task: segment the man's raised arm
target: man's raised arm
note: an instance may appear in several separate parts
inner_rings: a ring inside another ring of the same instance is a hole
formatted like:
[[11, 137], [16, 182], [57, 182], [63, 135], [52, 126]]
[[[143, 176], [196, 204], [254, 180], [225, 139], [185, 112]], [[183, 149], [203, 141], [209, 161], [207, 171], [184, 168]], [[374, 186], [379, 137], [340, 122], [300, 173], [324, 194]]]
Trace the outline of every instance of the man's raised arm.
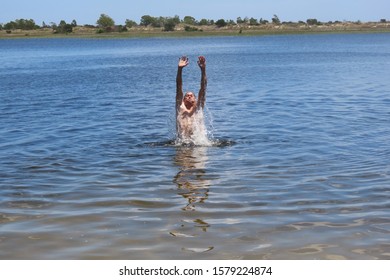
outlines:
[[179, 59], [177, 75], [176, 82], [176, 109], [177, 111], [180, 106], [183, 98], [182, 79], [182, 69], [187, 66], [189, 62], [187, 57], [184, 56]]
[[205, 104], [206, 94], [207, 83], [206, 68], [206, 62], [205, 57], [201, 56], [199, 56], [198, 60], [198, 64], [201, 70], [201, 81], [200, 90], [198, 96], [198, 102], [197, 107], [203, 109]]

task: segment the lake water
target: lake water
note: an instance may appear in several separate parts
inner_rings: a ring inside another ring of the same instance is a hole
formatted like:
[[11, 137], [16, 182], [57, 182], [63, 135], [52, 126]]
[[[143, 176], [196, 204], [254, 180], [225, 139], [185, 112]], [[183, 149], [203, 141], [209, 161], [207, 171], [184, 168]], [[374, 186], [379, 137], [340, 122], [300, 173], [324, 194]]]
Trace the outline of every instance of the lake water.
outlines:
[[[0, 259], [390, 259], [390, 34], [310, 35], [248, 37], [141, 39], [34, 39], [0, 40]], [[199, 91], [200, 72], [196, 63], [198, 54], [207, 58], [208, 87], [205, 116], [212, 146], [187, 147], [174, 145], [175, 126], [174, 119], [175, 82], [178, 58], [188, 54], [191, 63], [184, 71], [184, 90]]]

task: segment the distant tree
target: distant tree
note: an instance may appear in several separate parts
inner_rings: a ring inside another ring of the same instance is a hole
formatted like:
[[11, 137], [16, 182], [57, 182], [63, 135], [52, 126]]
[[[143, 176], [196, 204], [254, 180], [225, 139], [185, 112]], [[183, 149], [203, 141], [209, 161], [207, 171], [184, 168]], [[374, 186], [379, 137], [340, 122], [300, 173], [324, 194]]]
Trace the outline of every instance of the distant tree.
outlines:
[[145, 15], [141, 17], [140, 24], [141, 25], [145, 26], [145, 27], [154, 23], [156, 20], [155, 18], [149, 15]]
[[112, 18], [105, 14], [101, 14], [99, 18], [96, 23], [99, 27], [107, 29], [113, 27], [115, 25], [115, 21]]
[[72, 33], [73, 31], [73, 27], [75, 27], [71, 24], [66, 23], [68, 24], [65, 25], [65, 33]]
[[256, 19], [252, 17], [252, 18], [249, 19], [249, 25], [258, 25], [258, 23], [257, 19]]
[[180, 23], [180, 18], [177, 16], [173, 17], [153, 17], [149, 15], [145, 15], [143, 16], [142, 16], [140, 21], [140, 25], [145, 26], [145, 27], [151, 25], [151, 26], [156, 28], [163, 27], [165, 31], [173, 31], [173, 30], [176, 25], [176, 24]]
[[152, 26], [158, 28], [163, 27], [166, 20], [166, 18], [159, 16], [161, 17], [156, 18], [158, 17], [154, 18], [153, 24], [152, 22]]
[[196, 19], [194, 17], [190, 16], [185, 16], [183, 19], [183, 23], [186, 24], [191, 25], [195, 25], [196, 23]]
[[316, 19], [307, 19], [306, 23], [309, 25], [318, 25], [318, 20]]
[[126, 19], [125, 24], [125, 25], [127, 28], [131, 28], [138, 25], [137, 24], [136, 22], [132, 20]]
[[8, 30], [12, 30], [17, 29], [16, 27], [16, 23], [13, 21], [11, 21], [9, 22], [4, 25], [4, 29]]
[[204, 30], [200, 29], [196, 28], [198, 27], [190, 26], [186, 25], [184, 29], [186, 30], [184, 31], [191, 32], [199, 31], [201, 32]]
[[227, 24], [225, 20], [224, 19], [220, 19], [216, 21], [215, 24], [216, 26], [220, 28], [226, 26]]
[[381, 19], [380, 22], [382, 23], [386, 23], [388, 21], [385, 19]]
[[62, 19], [58, 25], [54, 30], [55, 30], [55, 33], [72, 33], [73, 31], [73, 26], [70, 24], [68, 24], [63, 20]]
[[174, 31], [176, 24], [176, 20], [173, 18], [167, 18], [164, 22], [164, 31]]
[[73, 20], [71, 24], [73, 28], [74, 27], [77, 27], [77, 23], [76, 20]]
[[26, 19], [19, 19], [21, 20], [16, 20], [16, 24], [17, 23], [19, 28], [25, 30], [32, 30], [37, 28], [37, 27], [34, 20], [32, 19], [28, 20]]
[[275, 24], [279, 25], [281, 22], [277, 15], [274, 15], [272, 19], [272, 23]]
[[265, 19], [261, 18], [260, 17], [259, 24], [263, 24], [261, 25], [266, 24], [270, 22], [267, 20], [263, 20]]
[[58, 28], [64, 28], [66, 24], [67, 23], [63, 20], [61, 20], [57, 27]]
[[172, 19], [175, 24], [175, 25], [180, 24], [180, 17], [177, 15], [175, 15]]
[[15, 20], [17, 30], [18, 29], [26, 29], [26, 20], [22, 19], [17, 19], [18, 20]]
[[115, 31], [120, 32], [127, 32], [128, 31], [126, 27], [127, 26], [121, 25], [117, 25], [119, 26], [115, 26]]
[[6, 23], [3, 27], [5, 29], [10, 30], [17, 29], [28, 30], [32, 30], [40, 28], [38, 25], [36, 25], [34, 20], [30, 19], [17, 19], [17, 20]]
[[246, 16], [243, 20], [241, 17], [237, 17], [236, 21], [238, 25], [239, 24], [248, 24], [249, 22], [249, 18], [247, 17]]
[[198, 24], [201, 25], [209, 25], [210, 21], [206, 19], [201, 19]]

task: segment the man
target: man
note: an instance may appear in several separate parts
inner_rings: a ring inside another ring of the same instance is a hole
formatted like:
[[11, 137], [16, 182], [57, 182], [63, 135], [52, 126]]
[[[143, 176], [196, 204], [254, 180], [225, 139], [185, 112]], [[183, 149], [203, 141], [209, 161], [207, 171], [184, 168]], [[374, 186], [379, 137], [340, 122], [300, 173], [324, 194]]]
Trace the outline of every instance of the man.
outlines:
[[182, 140], [191, 140], [194, 133], [194, 127], [196, 120], [196, 116], [199, 110], [203, 110], [205, 102], [205, 97], [207, 84], [206, 69], [206, 61], [203, 56], [199, 56], [198, 60], [198, 64], [201, 70], [201, 82], [200, 89], [198, 95], [198, 101], [193, 92], [187, 92], [183, 99], [182, 80], [182, 69], [188, 65], [189, 61], [187, 57], [184, 56], [179, 59], [177, 75], [176, 82], [177, 86], [176, 89], [176, 118], [177, 136]]

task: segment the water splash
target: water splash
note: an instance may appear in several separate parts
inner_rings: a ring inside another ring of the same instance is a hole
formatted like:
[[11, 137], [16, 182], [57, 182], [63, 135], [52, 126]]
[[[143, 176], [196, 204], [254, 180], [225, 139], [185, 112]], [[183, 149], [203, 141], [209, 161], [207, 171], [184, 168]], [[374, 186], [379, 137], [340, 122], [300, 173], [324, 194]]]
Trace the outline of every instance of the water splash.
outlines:
[[236, 142], [232, 140], [228, 139], [219, 139], [215, 138], [213, 133], [214, 131], [212, 115], [206, 106], [204, 111], [199, 111], [195, 117], [194, 126], [194, 131], [193, 135], [189, 138], [185, 139], [176, 137], [176, 121], [174, 111], [168, 119], [167, 124], [172, 138], [168, 140], [156, 142], [145, 143], [144, 145], [151, 147], [225, 147], [234, 145]]
[[212, 146], [212, 142], [209, 138], [209, 135], [211, 135], [211, 131], [208, 130], [205, 123], [205, 119], [203, 110], [198, 110], [194, 116], [193, 129], [193, 133], [190, 137], [186, 138], [177, 137], [175, 144], [180, 146], [181, 145], [207, 146]]
[[206, 146], [204, 145], [195, 144], [194, 142], [188, 141], [184, 141], [180, 139], [172, 139], [168, 140], [155, 142], [148, 142], [143, 144], [137, 145], [140, 147], [144, 146], [149, 147], [227, 147], [235, 145], [237, 142], [234, 141], [229, 139], [215, 139], [209, 140], [210, 144]]

